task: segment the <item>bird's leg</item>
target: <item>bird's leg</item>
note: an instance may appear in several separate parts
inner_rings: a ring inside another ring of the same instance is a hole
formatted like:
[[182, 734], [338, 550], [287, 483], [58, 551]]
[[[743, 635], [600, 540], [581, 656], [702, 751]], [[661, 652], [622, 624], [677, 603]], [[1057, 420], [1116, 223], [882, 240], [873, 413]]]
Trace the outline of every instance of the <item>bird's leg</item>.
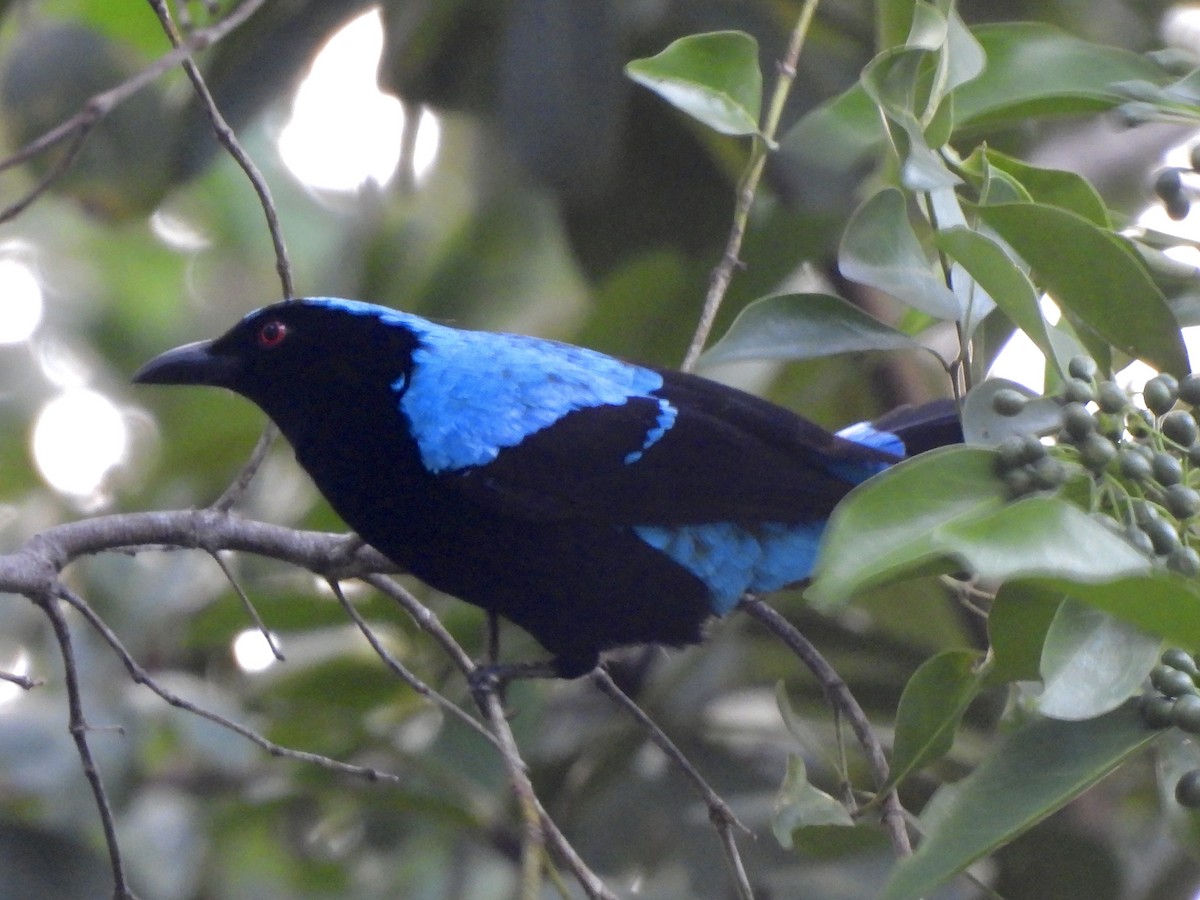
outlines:
[[599, 657], [595, 652], [575, 655], [559, 655], [550, 660], [510, 663], [493, 662], [475, 668], [468, 676], [468, 685], [478, 702], [482, 694], [493, 693], [502, 696], [507, 685], [513, 681], [525, 679], [572, 679], [581, 677], [594, 671], [599, 666]]
[[498, 665], [499, 660], [500, 627], [498, 614], [493, 610], [487, 610], [488, 635], [487, 646], [487, 656], [489, 667]]
[[507, 685], [513, 681], [524, 679], [548, 679], [561, 677], [553, 661], [537, 661], [539, 662], [493, 663], [476, 667], [468, 676], [468, 685], [475, 700], [482, 707], [485, 698], [488, 694], [499, 696], [503, 703]]

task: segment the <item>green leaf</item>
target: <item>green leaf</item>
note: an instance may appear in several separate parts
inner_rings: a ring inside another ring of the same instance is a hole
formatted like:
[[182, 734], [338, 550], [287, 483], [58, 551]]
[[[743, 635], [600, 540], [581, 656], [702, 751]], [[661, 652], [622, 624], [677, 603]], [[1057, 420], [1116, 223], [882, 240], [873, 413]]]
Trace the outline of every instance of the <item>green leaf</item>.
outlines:
[[990, 756], [969, 776], [955, 786], [954, 796], [931, 824], [914, 856], [899, 863], [881, 895], [884, 900], [917, 900], [977, 860], [1021, 834], [1083, 792], [1160, 733], [1147, 728], [1134, 704], [1128, 704], [1106, 715], [1077, 723], [1043, 718], [1004, 735]]
[[754, 359], [802, 360], [842, 353], [873, 350], [924, 349], [917, 341], [876, 319], [839, 297], [824, 294], [808, 293], [766, 297], [749, 304], [737, 317], [724, 336], [701, 356], [699, 363], [701, 367]]
[[827, 793], [818, 789], [808, 781], [804, 759], [798, 755], [789, 753], [785, 778], [776, 799], [771, 828], [776, 838], [784, 848], [790, 849], [793, 844], [793, 832], [799, 829], [816, 826], [853, 826], [854, 822], [844, 805]]
[[1045, 716], [1058, 719], [1077, 720], [1091, 718], [1113, 710], [1139, 691], [1148, 672], [1158, 658], [1161, 640], [1138, 630], [1126, 623], [1081, 602], [1069, 601], [1060, 605], [1046, 636], [1040, 667], [1044, 689], [1037, 699], [1037, 709]]
[[812, 583], [805, 592], [806, 598], [823, 609], [842, 603], [862, 589], [907, 575], [928, 564], [931, 571], [950, 571], [954, 566], [931, 544], [930, 535], [940, 526], [960, 518], [972, 518], [1001, 507], [1007, 496], [1003, 483], [994, 475], [995, 452], [977, 447], [956, 446], [935, 450], [897, 465], [852, 491], [836, 508], [827, 527]]
[[735, 31], [723, 31], [684, 37], [675, 41], [656, 56], [629, 62], [624, 69], [631, 79], [657, 93], [673, 105], [718, 132], [733, 135], [757, 134], [762, 98], [762, 76], [759, 68], [757, 43], [751, 35]]
[[1031, 115], [1060, 115], [1109, 109], [1123, 101], [1122, 95], [1112, 87], [1115, 82], [1142, 79], [1157, 82], [1166, 80], [1165, 71], [1146, 56], [1086, 41], [1052, 26], [1038, 23], [1007, 23], [980, 26], [972, 30], [986, 54], [987, 66], [983, 75], [963, 85], [954, 94], [956, 117], [960, 129], [1026, 122]]
[[889, 783], [898, 784], [908, 775], [939, 759], [950, 751], [959, 722], [972, 700], [977, 696], [986, 676], [978, 668], [983, 654], [969, 650], [948, 650], [927, 660], [908, 681], [900, 700], [896, 720], [892, 769]]
[[865, 588], [920, 574], [941, 573], [965, 569], [985, 579], [997, 581], [1040, 575], [1095, 583], [1146, 572], [1152, 563], [1122, 538], [1073, 505], [1053, 497], [1035, 496], [1004, 505], [1004, 489], [992, 471], [993, 453], [979, 448], [957, 447], [927, 453], [893, 468], [851, 492], [833, 514], [807, 597], [822, 608], [845, 601]]
[[1038, 282], [1065, 309], [1085, 323], [1118, 350], [1181, 377], [1189, 371], [1187, 354], [1176, 320], [1142, 262], [1126, 240], [1069, 211], [1037, 203], [1006, 203], [979, 207], [980, 216], [1030, 265]]
[[1096, 582], [1077, 582], [1055, 577], [1039, 577], [1024, 579], [1009, 586], [1022, 596], [1036, 598], [1044, 602], [1056, 602], [1069, 597], [1117, 617], [1146, 632], [1193, 651], [1200, 650], [1200, 584], [1197, 580], [1155, 569], [1146, 573]]
[[969, 570], [986, 579], [1001, 581], [1016, 577], [1041, 574], [1084, 582], [1099, 582], [1149, 571], [1150, 561], [1121, 537], [1072, 504], [1054, 497], [1032, 496], [1009, 504], [998, 510], [970, 519], [958, 519], [940, 526], [932, 536], [932, 544], [944, 553], [961, 561]]
[[985, 156], [991, 170], [1004, 172], [1019, 182], [1033, 201], [1073, 212], [1101, 228], [1111, 228], [1112, 223], [1103, 200], [1088, 180], [1075, 172], [1033, 166], [991, 148], [982, 148], [975, 151], [965, 165], [972, 168], [981, 154]]
[[1037, 347], [1063, 371], [1068, 360], [1057, 360], [1045, 320], [1042, 316], [1038, 293], [1029, 278], [999, 244], [985, 235], [965, 227], [954, 227], [937, 233], [934, 239], [937, 246], [963, 267], [994, 302], [1034, 343]]
[[917, 309], [943, 319], [956, 320], [960, 314], [958, 301], [953, 292], [933, 270], [908, 219], [904, 195], [896, 189], [884, 189], [865, 201], [853, 215], [847, 226], [839, 248], [838, 262], [842, 274], [847, 278], [878, 289]]
[[1041, 661], [1046, 635], [1062, 602], [1061, 594], [1057, 597], [1045, 591], [1032, 591], [1027, 589], [1028, 582], [1014, 581], [1001, 586], [988, 614], [987, 625], [993, 663], [988, 673], [989, 681], [996, 683], [1039, 680], [1041, 674]]

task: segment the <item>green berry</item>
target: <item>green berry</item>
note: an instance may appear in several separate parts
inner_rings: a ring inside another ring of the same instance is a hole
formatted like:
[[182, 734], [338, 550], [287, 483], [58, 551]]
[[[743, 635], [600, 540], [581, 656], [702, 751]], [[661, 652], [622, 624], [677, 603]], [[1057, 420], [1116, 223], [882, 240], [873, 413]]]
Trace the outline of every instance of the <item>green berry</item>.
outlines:
[[1007, 388], [998, 389], [993, 395], [991, 402], [993, 410], [999, 415], [1011, 417], [1020, 414], [1024, 409], [1028, 401], [1028, 397], [1015, 389]]
[[1063, 427], [1070, 437], [1076, 440], [1080, 440], [1097, 429], [1097, 423], [1095, 417], [1081, 402], [1069, 402], [1062, 409], [1061, 414]]
[[1095, 391], [1090, 381], [1075, 377], [1067, 379], [1063, 386], [1062, 396], [1070, 402], [1087, 403], [1095, 400]]
[[1127, 422], [1127, 428], [1134, 437], [1140, 439], [1148, 438], [1155, 431], [1154, 416], [1149, 410], [1134, 409]]
[[1154, 191], [1157, 196], [1165, 201], [1180, 195], [1182, 191], [1183, 183], [1180, 171], [1175, 168], [1163, 168], [1156, 176], [1154, 182]]
[[1179, 647], [1169, 647], [1163, 651], [1160, 657], [1160, 662], [1164, 665], [1181, 670], [1193, 676], [1200, 673], [1200, 669], [1197, 665], [1195, 659], [1186, 651]]
[[1152, 685], [1165, 696], [1177, 698], [1186, 694], [1193, 694], [1197, 693], [1195, 682], [1189, 674], [1173, 667], [1159, 664], [1150, 669], [1149, 677]]
[[1168, 412], [1163, 416], [1160, 427], [1165, 437], [1185, 448], [1191, 447], [1195, 443], [1200, 432], [1195, 418], [1190, 411], [1179, 409]]
[[1200, 808], [1200, 769], [1196, 769], [1187, 772], [1179, 778], [1175, 790], [1175, 798], [1181, 806], [1191, 809]]
[[1159, 555], [1167, 555], [1180, 546], [1180, 540], [1175, 525], [1168, 521], [1160, 518], [1148, 522], [1142, 526], [1144, 530], [1149, 537], [1155, 551]]
[[1155, 552], [1153, 544], [1146, 532], [1136, 525], [1129, 525], [1125, 530], [1125, 538], [1133, 547], [1147, 556], [1153, 556]]
[[1200, 734], [1200, 695], [1192, 694], [1183, 694], [1177, 701], [1172, 711], [1172, 723], [1181, 730], [1190, 734]]
[[1069, 375], [1075, 378], [1090, 382], [1094, 381], [1098, 372], [1098, 366], [1094, 359], [1086, 355], [1081, 354], [1074, 357], [1068, 362], [1068, 371]]
[[1113, 381], [1103, 381], [1097, 387], [1097, 401], [1102, 411], [1113, 415], [1121, 412], [1129, 405], [1129, 397], [1125, 390]]
[[1191, 373], [1183, 378], [1180, 382], [1179, 387], [1179, 391], [1180, 399], [1194, 407], [1200, 406], [1200, 373]]
[[1143, 695], [1140, 705], [1142, 716], [1147, 725], [1153, 728], [1165, 728], [1173, 724], [1172, 712], [1176, 702], [1175, 698], [1164, 696], [1160, 694], [1153, 693]]
[[1178, 458], [1166, 452], [1155, 452], [1151, 465], [1155, 480], [1165, 487], [1179, 483], [1182, 479], [1182, 465]]
[[1173, 407], [1178, 397], [1178, 382], [1173, 376], [1163, 373], [1150, 379], [1143, 389], [1143, 398], [1148, 408], [1157, 415], [1163, 415]]
[[1031, 475], [1034, 488], [1038, 490], [1052, 490], [1062, 485], [1067, 476], [1067, 469], [1060, 460], [1050, 456], [1045, 456], [1028, 466], [1028, 470]]
[[1122, 476], [1132, 481], [1146, 481], [1153, 477], [1153, 471], [1149, 461], [1141, 454], [1130, 448], [1123, 448], [1119, 453], [1119, 465]]
[[1003, 472], [1001, 476], [1010, 495], [1014, 497], [1019, 497], [1029, 493], [1036, 489], [1033, 475], [1027, 467], [1016, 467]]
[[1168, 569], [1186, 577], [1195, 577], [1200, 574], [1200, 553], [1193, 547], [1182, 544], [1168, 554], [1166, 562]]
[[1169, 218], [1175, 221], [1181, 221], [1187, 218], [1190, 212], [1190, 200], [1182, 192], [1168, 198], [1164, 198], [1164, 206]]
[[1164, 504], [1173, 516], [1181, 520], [1190, 518], [1200, 512], [1200, 492], [1185, 484], [1174, 484], [1167, 488], [1164, 495]]
[[1079, 443], [1080, 461], [1090, 470], [1096, 472], [1102, 471], [1117, 457], [1118, 451], [1112, 441], [1096, 432], [1092, 432], [1084, 437]]
[[1138, 525], [1144, 527], [1150, 522], [1161, 519], [1161, 513], [1157, 506], [1143, 500], [1137, 500], [1133, 504], [1134, 519]]

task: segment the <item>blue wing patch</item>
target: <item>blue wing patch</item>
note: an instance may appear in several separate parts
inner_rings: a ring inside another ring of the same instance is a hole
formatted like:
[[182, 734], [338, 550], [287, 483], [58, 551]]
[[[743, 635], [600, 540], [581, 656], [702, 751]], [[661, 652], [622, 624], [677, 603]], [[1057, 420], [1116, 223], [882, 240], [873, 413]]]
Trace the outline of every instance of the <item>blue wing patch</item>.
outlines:
[[684, 526], [636, 526], [633, 531], [645, 542], [664, 553], [698, 577], [709, 588], [711, 608], [718, 615], [728, 614], [746, 592], [769, 592], [802, 580], [811, 573], [825, 523], [820, 521], [800, 524], [770, 523], [748, 526], [731, 523], [713, 523]]
[[[767, 522], [751, 525], [723, 522], [681, 526], [636, 526], [633, 531], [646, 543], [662, 552], [697, 576], [709, 588], [711, 608], [717, 616], [729, 613], [745, 593], [774, 591], [809, 577], [815, 564], [825, 521], [802, 523]], [[905, 445], [895, 434], [879, 430], [864, 422], [843, 429], [838, 436], [904, 458]], [[859, 463], [831, 463], [829, 469], [852, 483], [861, 483], [889, 466], [886, 462]]]
[[413, 371], [407, 381], [400, 379], [393, 385], [426, 469], [436, 473], [483, 465], [493, 460], [503, 448], [519, 445], [527, 436], [551, 425], [574, 410], [605, 405], [620, 406], [633, 397], [650, 397], [661, 405], [656, 427], [649, 431], [641, 448], [624, 458], [633, 463], [673, 425], [677, 411], [669, 402], [650, 395], [664, 384], [659, 374], [588, 349], [522, 335], [476, 332], [443, 326], [399, 311], [360, 302], [323, 298], [319, 301], [357, 315], [368, 315], [403, 326], [416, 335], [420, 345], [413, 356]]

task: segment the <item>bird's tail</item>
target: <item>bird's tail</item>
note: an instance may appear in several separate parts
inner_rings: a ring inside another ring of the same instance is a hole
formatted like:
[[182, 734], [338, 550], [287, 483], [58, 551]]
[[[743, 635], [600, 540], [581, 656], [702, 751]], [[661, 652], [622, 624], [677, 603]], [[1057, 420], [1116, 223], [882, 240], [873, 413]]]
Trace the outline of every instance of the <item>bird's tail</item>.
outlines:
[[956, 403], [948, 398], [917, 405], [908, 405], [900, 407], [885, 414], [871, 423], [873, 430], [897, 436], [903, 447], [904, 456], [912, 456], [938, 447], [963, 443], [963, 431]]

